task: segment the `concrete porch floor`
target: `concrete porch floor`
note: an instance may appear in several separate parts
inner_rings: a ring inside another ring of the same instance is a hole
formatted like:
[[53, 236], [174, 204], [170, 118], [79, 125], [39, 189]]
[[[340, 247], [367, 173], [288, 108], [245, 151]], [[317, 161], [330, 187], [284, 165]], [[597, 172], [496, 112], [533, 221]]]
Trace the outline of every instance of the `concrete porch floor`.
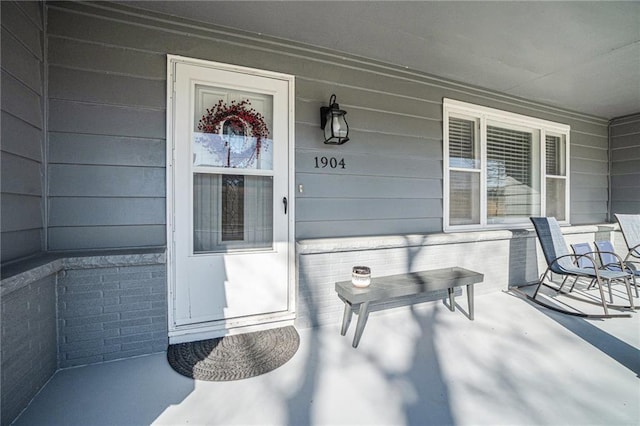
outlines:
[[378, 424], [401, 425], [526, 425], [533, 424], [556, 425], [640, 425], [640, 313], [634, 313], [631, 318], [588, 320], [557, 314], [507, 293], [495, 293], [476, 297], [476, 321], [469, 321], [463, 313], [466, 309], [466, 298], [458, 297], [459, 309], [453, 314], [441, 301], [371, 313], [358, 349], [351, 348], [355, 320], [345, 338], [339, 335], [339, 325], [300, 331], [301, 343], [298, 353], [283, 367], [262, 376], [234, 382], [197, 382], [175, 373], [168, 364], [165, 353], [59, 371], [16, 421], [16, 425], [232, 425], [236, 424], [285, 425], [369, 425]]

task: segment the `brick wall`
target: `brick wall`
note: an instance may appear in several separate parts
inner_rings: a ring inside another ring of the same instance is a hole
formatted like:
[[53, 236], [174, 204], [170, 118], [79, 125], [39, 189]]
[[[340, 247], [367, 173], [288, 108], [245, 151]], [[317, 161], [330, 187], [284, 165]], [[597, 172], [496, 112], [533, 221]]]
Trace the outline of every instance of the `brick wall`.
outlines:
[[1, 374], [1, 425], [9, 424], [24, 408], [38, 391], [48, 380], [57, 369], [56, 333], [55, 320], [56, 316], [55, 277], [52, 275], [41, 279], [8, 294], [2, 296], [1, 309], [1, 331], [2, 335], [1, 354], [2, 363]]
[[[296, 327], [303, 328], [341, 323], [344, 305], [338, 298], [334, 289], [336, 281], [351, 280], [351, 266], [364, 265], [371, 267], [373, 277], [424, 270], [458, 266], [483, 273], [484, 281], [474, 286], [475, 296], [507, 290], [511, 287], [536, 282], [539, 276], [547, 267], [535, 233], [527, 230], [495, 231], [399, 237], [388, 236], [354, 239], [325, 239], [299, 241], [298, 246], [298, 290]], [[567, 243], [588, 242], [592, 244], [595, 239], [613, 239], [613, 226], [588, 225], [563, 229]], [[411, 304], [442, 299], [446, 296], [446, 292], [434, 292], [429, 294], [399, 300], [372, 308], [372, 310], [407, 306]], [[466, 298], [459, 301], [466, 308]]]
[[1, 285], [1, 398], [1, 425], [9, 424], [26, 406], [57, 369], [164, 351], [168, 344], [167, 323], [166, 258], [163, 250], [140, 252], [131, 251], [84, 256], [61, 257], [53, 255], [3, 267]]
[[[374, 277], [424, 270], [458, 266], [485, 273], [484, 282], [474, 286], [476, 295], [506, 289], [509, 278], [509, 255], [510, 240], [499, 240], [474, 243], [412, 246], [404, 247], [306, 254], [299, 255], [299, 266], [298, 311], [295, 325], [301, 328], [340, 323], [344, 305], [337, 297], [334, 289], [335, 281], [351, 280], [351, 268], [355, 265], [365, 265], [370, 267]], [[414, 296], [373, 308], [384, 309], [428, 301], [439, 300], [446, 296], [446, 291], [438, 291], [416, 297]], [[491, 253], [491, 256], [482, 256], [481, 253]], [[460, 303], [466, 304], [466, 299]]]
[[60, 272], [58, 279], [58, 303], [59, 364], [61, 368], [147, 354], [166, 350], [168, 344], [167, 313], [166, 265], [150, 265], [70, 270]]

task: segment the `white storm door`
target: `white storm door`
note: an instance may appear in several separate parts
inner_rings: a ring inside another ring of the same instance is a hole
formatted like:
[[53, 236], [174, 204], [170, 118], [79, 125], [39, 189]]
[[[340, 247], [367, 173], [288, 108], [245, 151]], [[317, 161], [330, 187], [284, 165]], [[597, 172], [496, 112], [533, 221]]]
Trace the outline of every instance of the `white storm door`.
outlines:
[[174, 270], [172, 329], [195, 324], [205, 328], [209, 325], [219, 330], [274, 321], [274, 317], [291, 310], [289, 216], [291, 212], [289, 189], [290, 81], [258, 75], [226, 67], [176, 62], [174, 70], [173, 135], [175, 151], [173, 155], [173, 225], [175, 233], [172, 238]]

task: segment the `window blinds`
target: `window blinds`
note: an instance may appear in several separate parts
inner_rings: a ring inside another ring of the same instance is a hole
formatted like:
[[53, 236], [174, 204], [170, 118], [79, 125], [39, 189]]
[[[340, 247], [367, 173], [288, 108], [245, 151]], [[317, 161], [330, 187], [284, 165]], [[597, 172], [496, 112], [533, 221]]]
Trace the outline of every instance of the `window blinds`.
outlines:
[[561, 167], [561, 163], [562, 147], [560, 146], [561, 142], [561, 138], [557, 136], [553, 136], [547, 135], [545, 139], [546, 159], [546, 174], [549, 175], [556, 175], [556, 176], [564, 174]]
[[476, 158], [474, 146], [475, 136], [475, 121], [467, 120], [451, 117], [449, 120], [449, 149], [450, 165], [453, 167], [476, 168]]
[[532, 133], [492, 126], [487, 126], [487, 161], [489, 180], [496, 186], [519, 184], [530, 186], [531, 182], [532, 160], [531, 155]]

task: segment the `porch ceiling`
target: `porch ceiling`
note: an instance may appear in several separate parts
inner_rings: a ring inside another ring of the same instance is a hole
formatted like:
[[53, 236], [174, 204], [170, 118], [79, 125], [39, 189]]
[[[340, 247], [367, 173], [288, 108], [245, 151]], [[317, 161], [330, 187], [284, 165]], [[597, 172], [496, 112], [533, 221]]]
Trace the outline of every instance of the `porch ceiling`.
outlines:
[[212, 1], [206, 2], [159, 1], [136, 1], [125, 3], [131, 6], [318, 46], [394, 64], [433, 75], [604, 118], [612, 118], [640, 112], [640, 2], [427, 2], [415, 1], [393, 2], [322, 2], [318, 1], [280, 2], [265, 1], [253, 2]]

